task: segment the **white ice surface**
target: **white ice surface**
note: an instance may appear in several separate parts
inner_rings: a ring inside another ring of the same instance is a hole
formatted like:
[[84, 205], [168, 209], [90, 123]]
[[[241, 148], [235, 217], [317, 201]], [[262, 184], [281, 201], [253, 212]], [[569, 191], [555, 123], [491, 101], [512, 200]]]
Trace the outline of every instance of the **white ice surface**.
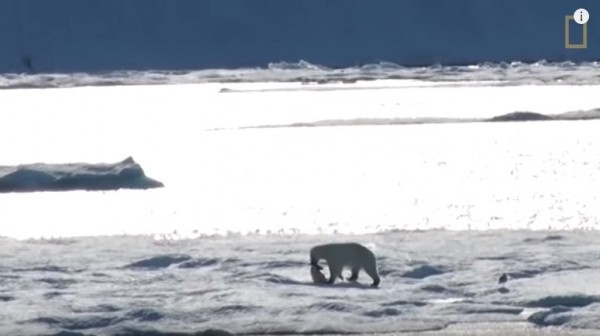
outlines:
[[[595, 231], [546, 232], [545, 231], [446, 231], [402, 232], [360, 236], [262, 235], [215, 237], [173, 241], [131, 236], [19, 241], [0, 239], [0, 334], [34, 335], [66, 330], [112, 335], [125, 329], [191, 332], [211, 328], [223, 329], [236, 333], [367, 333], [436, 330], [444, 329], [457, 323], [525, 323], [532, 326], [558, 326], [571, 329], [600, 329], [600, 309], [599, 234]], [[308, 251], [314, 244], [333, 241], [356, 241], [372, 247], [376, 253], [382, 282], [379, 289], [371, 289], [368, 275], [361, 273], [358, 284], [344, 282], [333, 286], [312, 284], [309, 272]], [[509, 281], [501, 288], [496, 281], [503, 272], [509, 274]], [[145, 267], [131, 267], [133, 263]]]
[[[1, 164], [85, 162], [113, 162], [132, 155], [148, 175], [164, 182], [163, 189], [140, 191], [0, 194], [0, 236], [23, 238], [148, 234], [155, 237], [102, 237], [29, 240], [0, 239], [0, 335], [28, 331], [30, 335], [65, 330], [112, 333], [127, 328], [189, 331], [220, 327], [235, 332], [365, 332], [440, 329], [454, 323], [507, 322], [598, 329], [599, 252], [597, 232], [599, 221], [600, 121], [497, 123], [269, 129], [240, 129], [236, 127], [364, 117], [489, 117], [521, 110], [550, 114], [598, 108], [599, 86], [435, 87], [387, 81], [359, 84], [306, 86], [290, 83], [227, 84], [228, 88], [246, 92], [219, 92], [225, 85], [217, 84], [0, 91], [2, 105]], [[310, 286], [307, 249], [320, 242], [350, 240], [367, 244], [377, 254], [383, 283], [379, 291], [343, 284], [335, 288]], [[129, 264], [172, 253], [188, 255], [195, 264], [144, 269], [122, 268]], [[473, 231], [425, 231], [364, 234], [397, 229], [433, 229], [469, 229]], [[504, 290], [495, 283], [502, 272], [511, 276]], [[560, 232], [531, 232], [522, 229], [565, 229]], [[244, 232], [277, 233], [270, 235], [237, 235]], [[230, 232], [223, 238], [205, 236]], [[176, 239], [204, 235], [201, 239]]]
[[519, 228], [547, 229], [597, 227], [599, 222], [598, 194], [600, 161], [598, 121], [392, 126], [238, 130], [244, 126], [367, 117], [488, 117], [516, 111], [531, 111], [549, 114], [592, 109], [599, 106], [600, 86], [439, 87], [396, 81], [305, 86], [294, 83], [261, 83], [227, 84], [227, 88], [250, 91], [221, 93], [222, 84], [166, 86], [88, 87], [70, 89], [18, 90], [0, 91], [4, 128], [0, 135], [0, 155], [3, 165], [37, 162], [114, 162], [130, 155], [144, 167], [146, 174], [166, 183], [161, 190], [94, 193], [82, 192], [42, 194], [0, 195], [0, 234], [14, 238], [133, 233], [174, 233], [185, 236], [201, 233], [260, 231], [313, 232], [371, 232], [394, 228], [448, 228], [452, 229]]

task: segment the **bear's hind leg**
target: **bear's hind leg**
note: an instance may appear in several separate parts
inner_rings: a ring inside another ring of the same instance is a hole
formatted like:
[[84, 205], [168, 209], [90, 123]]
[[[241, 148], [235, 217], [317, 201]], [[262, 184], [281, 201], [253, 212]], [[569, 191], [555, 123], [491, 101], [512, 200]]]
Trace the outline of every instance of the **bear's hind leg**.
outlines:
[[372, 287], [378, 287], [378, 286], [380, 282], [380, 278], [379, 278], [375, 262], [374, 261], [372, 265], [365, 265], [368, 266], [364, 268], [366, 273], [373, 279]]

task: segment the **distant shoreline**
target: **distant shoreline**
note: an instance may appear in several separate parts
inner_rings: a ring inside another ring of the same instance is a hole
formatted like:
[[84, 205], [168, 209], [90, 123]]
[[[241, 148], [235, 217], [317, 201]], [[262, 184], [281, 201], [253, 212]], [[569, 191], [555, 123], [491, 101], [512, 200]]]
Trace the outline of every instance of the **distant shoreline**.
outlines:
[[468, 123], [505, 122], [544, 121], [571, 121], [594, 120], [600, 119], [600, 108], [591, 110], [568, 112], [554, 115], [531, 112], [515, 112], [504, 114], [490, 118], [435, 118], [431, 117], [415, 118], [368, 118], [323, 120], [314, 122], [302, 122], [289, 124], [275, 125], [266, 125], [242, 127], [241, 129], [274, 128], [322, 127], [345, 126], [374, 126], [397, 125], [447, 124]]

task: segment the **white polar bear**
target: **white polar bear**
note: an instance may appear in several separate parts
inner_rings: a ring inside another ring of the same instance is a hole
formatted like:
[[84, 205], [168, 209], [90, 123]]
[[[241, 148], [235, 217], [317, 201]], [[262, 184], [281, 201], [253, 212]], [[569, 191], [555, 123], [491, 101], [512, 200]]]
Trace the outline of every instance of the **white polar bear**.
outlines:
[[329, 267], [330, 275], [328, 282], [326, 283], [333, 284], [338, 277], [342, 279], [342, 272], [345, 266], [351, 269], [351, 277], [346, 280], [355, 281], [358, 279], [359, 272], [362, 268], [373, 280], [372, 286], [376, 287], [380, 284], [380, 279], [378, 275], [376, 261], [374, 254], [366, 247], [357, 243], [334, 243], [315, 246], [310, 250], [311, 268], [311, 274], [314, 280], [319, 277], [315, 272], [319, 273], [322, 268], [318, 263], [322, 258], [326, 261]]

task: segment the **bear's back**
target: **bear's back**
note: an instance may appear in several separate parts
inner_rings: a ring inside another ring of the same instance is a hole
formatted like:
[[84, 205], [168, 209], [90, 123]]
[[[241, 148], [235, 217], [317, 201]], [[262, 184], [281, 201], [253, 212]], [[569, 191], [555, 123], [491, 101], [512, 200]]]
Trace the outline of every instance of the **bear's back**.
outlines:
[[373, 252], [361, 244], [349, 242], [351, 243], [334, 243], [315, 246], [311, 251], [311, 255], [315, 254], [325, 259], [333, 258], [335, 260], [341, 262], [369, 262], [375, 259]]

